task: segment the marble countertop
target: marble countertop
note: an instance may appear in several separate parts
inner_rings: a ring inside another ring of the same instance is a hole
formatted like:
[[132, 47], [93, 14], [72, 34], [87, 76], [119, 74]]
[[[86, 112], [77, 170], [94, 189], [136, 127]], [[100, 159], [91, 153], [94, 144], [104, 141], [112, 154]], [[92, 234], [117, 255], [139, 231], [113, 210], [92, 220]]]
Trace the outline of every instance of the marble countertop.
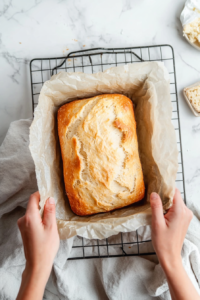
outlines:
[[169, 44], [173, 46], [175, 53], [176, 71], [179, 103], [186, 187], [186, 196], [194, 201], [200, 201], [200, 119], [193, 115], [183, 97], [182, 92], [183, 88], [200, 80], [200, 52], [189, 45], [182, 36], [182, 29], [179, 19], [180, 14], [184, 4], [184, 0], [139, 0], [103, 0], [99, 1], [79, 0], [70, 0], [66, 1], [58, 0], [3, 0], [0, 4], [0, 72], [1, 76], [0, 93], [0, 144], [2, 143], [11, 121], [19, 119], [32, 117], [29, 63], [32, 58], [62, 56], [72, 51], [96, 47], [117, 47], [140, 46], [162, 44]]

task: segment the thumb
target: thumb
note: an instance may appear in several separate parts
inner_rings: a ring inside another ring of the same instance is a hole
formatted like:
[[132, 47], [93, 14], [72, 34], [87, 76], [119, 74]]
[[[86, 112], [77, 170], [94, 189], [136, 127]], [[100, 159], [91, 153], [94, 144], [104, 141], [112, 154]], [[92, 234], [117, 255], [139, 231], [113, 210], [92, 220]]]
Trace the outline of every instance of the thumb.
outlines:
[[164, 225], [165, 223], [163, 212], [163, 209], [162, 202], [159, 195], [157, 193], [153, 192], [150, 196], [150, 202], [152, 213], [152, 224], [153, 226], [155, 223], [156, 227], [159, 223], [159, 225]]
[[51, 198], [48, 198], [45, 204], [44, 209], [43, 219], [43, 223], [45, 227], [50, 228], [56, 223], [55, 208], [55, 203], [54, 198], [50, 197]]

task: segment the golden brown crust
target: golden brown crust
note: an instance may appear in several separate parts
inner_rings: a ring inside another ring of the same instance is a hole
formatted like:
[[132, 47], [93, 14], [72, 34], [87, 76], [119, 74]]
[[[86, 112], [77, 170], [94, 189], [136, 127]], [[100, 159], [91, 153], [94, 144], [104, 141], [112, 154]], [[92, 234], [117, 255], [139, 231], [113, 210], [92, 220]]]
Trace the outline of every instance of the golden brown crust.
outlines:
[[122, 95], [116, 94], [106, 94], [87, 99], [79, 100], [63, 105], [58, 111], [58, 131], [61, 148], [65, 186], [71, 207], [74, 213], [81, 216], [95, 214], [93, 213], [105, 212], [126, 206], [143, 199], [145, 190], [141, 165], [138, 152], [138, 148], [135, 117], [131, 100]]

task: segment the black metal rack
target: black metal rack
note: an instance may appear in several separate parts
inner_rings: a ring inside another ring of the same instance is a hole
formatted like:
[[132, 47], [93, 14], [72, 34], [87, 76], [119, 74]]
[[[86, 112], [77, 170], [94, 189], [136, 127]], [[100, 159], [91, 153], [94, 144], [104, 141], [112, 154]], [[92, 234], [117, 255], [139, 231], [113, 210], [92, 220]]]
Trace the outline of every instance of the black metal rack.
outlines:
[[[43, 58], [31, 59], [30, 66], [32, 101], [33, 113], [38, 101], [38, 99], [42, 85], [47, 80], [53, 75], [58, 73], [59, 71], [92, 73], [101, 72], [108, 68], [122, 64], [136, 63], [146, 61], [161, 61], [165, 64], [170, 76], [170, 90], [172, 106], [172, 122], [176, 132], [179, 155], [179, 169], [177, 174], [176, 184], [180, 191], [186, 204], [185, 186], [183, 161], [180, 126], [179, 109], [177, 90], [175, 64], [174, 53], [173, 48], [169, 45], [156, 45], [154, 46], [118, 48], [97, 48], [77, 51], [69, 53], [66, 57]], [[139, 228], [136, 232], [128, 233], [122, 233], [104, 240], [91, 240], [80, 237], [75, 237], [71, 254], [69, 259], [95, 258], [144, 255], [150, 255], [155, 254], [150, 237], [145, 232], [145, 228]]]

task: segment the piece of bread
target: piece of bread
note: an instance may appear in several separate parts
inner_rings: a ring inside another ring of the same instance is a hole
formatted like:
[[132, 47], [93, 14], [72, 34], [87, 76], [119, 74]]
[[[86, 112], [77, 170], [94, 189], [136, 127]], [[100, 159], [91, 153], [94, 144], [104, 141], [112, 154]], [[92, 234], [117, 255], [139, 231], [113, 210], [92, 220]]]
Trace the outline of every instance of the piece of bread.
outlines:
[[188, 24], [185, 25], [183, 29], [183, 31], [188, 37], [191, 43], [198, 43], [199, 45], [200, 41], [200, 18], [195, 19], [193, 22], [192, 22]]
[[200, 85], [196, 86], [190, 88], [186, 88], [185, 91], [188, 98], [191, 104], [195, 110], [199, 113], [200, 113]]
[[138, 150], [138, 145], [136, 131], [136, 125], [133, 108], [131, 100], [124, 96], [119, 94], [105, 94], [91, 98], [74, 101], [63, 105], [58, 111], [58, 131], [62, 156], [65, 187], [72, 211], [79, 216], [89, 215], [101, 212], [106, 212], [129, 205], [140, 200], [144, 197], [145, 190], [141, 165]]

